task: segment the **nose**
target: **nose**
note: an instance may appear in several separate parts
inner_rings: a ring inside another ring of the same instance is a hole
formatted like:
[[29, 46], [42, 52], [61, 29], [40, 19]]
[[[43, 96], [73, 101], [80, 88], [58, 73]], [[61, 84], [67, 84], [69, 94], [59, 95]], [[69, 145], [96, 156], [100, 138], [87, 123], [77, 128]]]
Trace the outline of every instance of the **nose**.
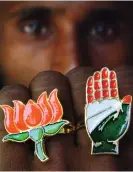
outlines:
[[55, 47], [53, 57], [54, 55], [54, 60], [52, 65], [52, 69], [53, 69], [60, 72], [64, 74], [71, 70], [72, 69], [78, 66], [79, 66], [78, 53], [77, 55], [76, 45], [77, 47], [76, 40], [76, 35], [75, 31], [74, 22], [73, 22], [69, 20], [64, 17], [59, 17], [61, 18], [57, 18], [56, 23], [57, 21], [57, 29], [58, 31], [56, 39]]

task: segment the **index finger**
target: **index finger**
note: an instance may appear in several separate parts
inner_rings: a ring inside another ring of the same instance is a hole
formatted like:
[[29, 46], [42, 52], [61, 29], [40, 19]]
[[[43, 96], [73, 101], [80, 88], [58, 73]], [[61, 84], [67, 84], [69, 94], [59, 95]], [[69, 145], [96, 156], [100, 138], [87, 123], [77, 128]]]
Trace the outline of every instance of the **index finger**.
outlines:
[[[0, 170], [30, 170], [30, 166], [32, 159], [33, 155], [31, 150], [32, 148], [31, 144], [28, 144], [31, 142], [21, 143], [17, 143], [11, 142], [3, 143], [2, 140], [5, 135], [7, 135], [7, 132], [5, 131], [4, 124], [4, 114], [2, 109], [0, 107]], [[25, 102], [29, 99], [29, 95], [28, 91], [25, 87], [18, 85], [14, 86], [7, 86], [3, 88], [0, 92], [0, 105], [6, 104], [7, 105], [13, 106], [12, 101], [13, 100], [20, 100], [24, 102]]]

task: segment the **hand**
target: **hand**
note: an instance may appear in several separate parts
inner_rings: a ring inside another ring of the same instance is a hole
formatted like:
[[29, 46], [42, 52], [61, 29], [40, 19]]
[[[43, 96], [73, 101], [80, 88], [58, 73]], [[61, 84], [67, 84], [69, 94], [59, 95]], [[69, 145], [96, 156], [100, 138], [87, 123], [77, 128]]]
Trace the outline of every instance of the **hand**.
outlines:
[[[107, 170], [128, 169], [133, 170], [132, 159], [133, 142], [132, 135], [132, 124], [129, 129], [129, 130], [120, 143], [120, 156], [117, 158], [113, 156], [109, 155], [103, 155], [95, 156], [90, 154], [91, 146], [91, 142], [84, 127], [75, 134], [61, 135], [61, 134], [50, 137], [45, 141], [46, 152], [50, 160], [43, 164], [34, 154], [34, 143], [30, 140], [23, 143], [19, 143], [11, 142], [3, 143], [2, 139], [7, 133], [5, 129], [3, 124], [4, 114], [2, 109], [0, 109], [0, 170], [45, 170], [49, 171], [54, 170], [65, 170]], [[12, 85], [3, 87], [0, 92], [0, 105], [7, 104], [13, 106], [12, 100], [19, 100], [26, 104], [29, 99], [36, 101], [38, 97], [42, 92], [47, 91], [48, 96], [52, 90], [56, 88], [58, 89], [58, 97], [63, 107], [64, 114], [63, 118], [74, 123], [84, 120], [85, 93], [85, 87], [88, 76], [92, 76], [94, 70], [88, 67], [84, 68], [78, 68], [71, 71], [65, 76], [64, 76], [57, 72], [47, 71], [49, 72], [43, 72], [37, 75], [31, 82], [29, 88], [27, 88], [21, 85]], [[118, 80], [120, 84], [120, 95], [133, 94], [132, 82], [132, 67], [130, 73], [128, 67], [124, 69], [115, 70], [118, 74]], [[128, 75], [122, 80], [121, 78], [125, 75]], [[122, 151], [125, 149], [127, 151]], [[122, 161], [126, 158], [126, 160]]]
[[114, 71], [110, 71], [106, 68], [103, 68], [100, 73], [99, 71], [95, 72], [93, 76], [89, 77], [86, 88], [86, 102], [87, 102], [85, 110], [86, 110], [85, 119], [87, 131], [92, 141], [92, 154], [103, 153], [108, 153], [117, 154], [119, 153], [118, 142], [120, 138], [124, 136], [129, 126], [131, 111], [131, 104], [132, 98], [130, 95], [126, 96], [121, 100], [119, 98], [118, 88], [116, 75]]
[[[73, 147], [73, 139], [72, 135], [58, 135], [48, 138], [44, 144], [46, 148], [46, 153], [50, 160], [43, 164], [34, 153], [35, 149], [35, 145], [33, 141], [29, 140], [23, 143], [18, 143], [9, 141], [9, 142], [2, 143], [2, 139], [7, 133], [4, 127], [4, 114], [2, 109], [0, 109], [0, 115], [1, 119], [0, 126], [0, 168], [2, 170], [64, 170], [68, 168], [67, 166], [68, 162], [67, 157], [68, 147]], [[43, 72], [39, 74], [32, 80], [28, 89], [21, 85], [15, 85], [5, 86], [0, 92], [0, 105], [5, 105], [5, 104], [9, 105], [13, 107], [13, 100], [21, 100], [25, 105], [30, 98], [36, 102], [39, 96], [42, 92], [47, 91], [48, 95], [56, 88], [58, 89], [58, 97], [63, 107], [64, 114], [63, 119], [67, 119], [73, 122], [73, 118], [71, 110], [72, 104], [71, 106], [70, 92], [67, 78], [59, 73], [57, 72]]]

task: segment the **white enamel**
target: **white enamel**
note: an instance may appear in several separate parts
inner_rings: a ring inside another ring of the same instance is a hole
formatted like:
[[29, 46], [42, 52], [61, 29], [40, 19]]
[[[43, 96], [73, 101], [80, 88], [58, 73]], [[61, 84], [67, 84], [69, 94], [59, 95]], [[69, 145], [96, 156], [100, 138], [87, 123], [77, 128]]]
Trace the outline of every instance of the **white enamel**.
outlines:
[[120, 111], [122, 107], [122, 103], [118, 100], [114, 99], [106, 100], [108, 99], [104, 100], [103, 100], [100, 102], [97, 101], [93, 103], [87, 104], [86, 109], [86, 123], [89, 134], [90, 133], [107, 117], [111, 114], [115, 112], [116, 110], [117, 112], [115, 116], [116, 117], [118, 116], [119, 112]]

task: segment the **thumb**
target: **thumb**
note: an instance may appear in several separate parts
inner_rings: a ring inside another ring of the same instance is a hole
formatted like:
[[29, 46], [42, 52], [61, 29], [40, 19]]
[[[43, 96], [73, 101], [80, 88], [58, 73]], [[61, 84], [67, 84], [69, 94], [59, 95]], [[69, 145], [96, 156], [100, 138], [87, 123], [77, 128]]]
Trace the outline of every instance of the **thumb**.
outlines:
[[126, 104], [130, 104], [132, 101], [132, 96], [130, 95], [125, 96], [122, 100], [122, 102]]

